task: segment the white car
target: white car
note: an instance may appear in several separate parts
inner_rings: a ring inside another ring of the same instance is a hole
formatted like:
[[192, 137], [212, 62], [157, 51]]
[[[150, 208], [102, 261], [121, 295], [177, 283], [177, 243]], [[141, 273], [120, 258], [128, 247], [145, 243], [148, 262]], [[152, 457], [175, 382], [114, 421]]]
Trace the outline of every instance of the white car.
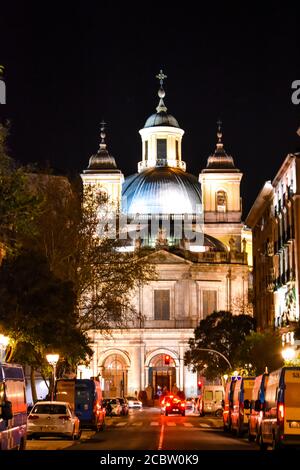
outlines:
[[106, 398], [103, 400], [103, 404], [105, 407], [107, 416], [121, 416], [122, 414], [122, 406], [118, 398]]
[[80, 426], [80, 422], [78, 418], [74, 413], [68, 402], [52, 401], [39, 401], [34, 406], [28, 416], [27, 435], [27, 439], [37, 438], [46, 436], [67, 437], [74, 439], [79, 439], [81, 434]]
[[126, 397], [128, 402], [128, 407], [131, 408], [142, 408], [142, 402], [135, 397], [129, 396], [131, 397]]

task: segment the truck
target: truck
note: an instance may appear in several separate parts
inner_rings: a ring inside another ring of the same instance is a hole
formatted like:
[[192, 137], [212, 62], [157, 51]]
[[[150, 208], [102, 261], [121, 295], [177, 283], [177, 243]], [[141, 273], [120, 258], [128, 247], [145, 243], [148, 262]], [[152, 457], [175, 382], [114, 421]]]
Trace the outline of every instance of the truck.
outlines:
[[104, 430], [105, 424], [105, 409], [103, 405], [102, 391], [101, 389], [100, 382], [96, 379], [65, 379], [64, 378], [56, 380], [55, 393], [55, 399], [58, 401], [64, 401], [68, 402], [79, 419], [81, 428], [89, 428], [94, 429], [97, 431]]
[[4, 363], [0, 363], [0, 450], [25, 450], [27, 437], [27, 408], [25, 388], [25, 379], [22, 366], [17, 364]]

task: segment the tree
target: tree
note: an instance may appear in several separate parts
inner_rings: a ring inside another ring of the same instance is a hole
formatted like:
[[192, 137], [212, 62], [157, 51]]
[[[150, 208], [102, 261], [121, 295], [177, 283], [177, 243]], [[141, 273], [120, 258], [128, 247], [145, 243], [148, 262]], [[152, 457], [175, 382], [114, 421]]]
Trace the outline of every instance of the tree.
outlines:
[[36, 232], [36, 217], [39, 211], [40, 199], [29, 190], [28, 179], [24, 168], [17, 166], [13, 159], [8, 156], [6, 141], [9, 131], [8, 126], [3, 126], [0, 122], [0, 244], [2, 244], [2, 257], [7, 252], [13, 252], [20, 248], [20, 239], [24, 235]]
[[277, 369], [283, 365], [283, 359], [281, 355], [282, 344], [281, 343], [281, 338], [278, 334], [271, 332], [263, 333], [253, 332], [246, 337], [244, 342], [240, 346], [237, 351], [235, 357], [235, 362], [241, 371], [244, 369], [250, 375], [258, 375], [264, 373], [266, 366], [270, 372]]
[[45, 359], [46, 352], [55, 351], [59, 352], [65, 367], [71, 368], [80, 360], [86, 359], [87, 355], [92, 355], [92, 351], [89, 346], [88, 336], [79, 327], [76, 312], [76, 299], [71, 282], [58, 279], [51, 271], [46, 258], [34, 251], [22, 251], [16, 256], [10, 256], [5, 258], [0, 268], [0, 322], [1, 330], [13, 339], [15, 346], [13, 358], [20, 358], [34, 370], [39, 367], [44, 370], [46, 366]]
[[[93, 188], [89, 187], [84, 189], [80, 223], [78, 227], [78, 244], [75, 251], [78, 255], [74, 281], [79, 301], [81, 324], [88, 329], [109, 330], [111, 326], [118, 327], [123, 327], [138, 314], [133, 303], [133, 294], [140, 285], [148, 282], [156, 277], [155, 267], [147, 260], [148, 251], [140, 248], [133, 252], [123, 251], [124, 245], [128, 241], [120, 239], [118, 227], [118, 215], [117, 211], [108, 199], [103, 198], [102, 194], [98, 195]], [[116, 232], [112, 234], [109, 227], [110, 222], [116, 223]]]
[[104, 332], [113, 327], [123, 327], [137, 314], [132, 301], [134, 291], [141, 284], [155, 278], [155, 269], [147, 260], [148, 252], [141, 249], [130, 252], [119, 251], [124, 247], [124, 241], [115, 236], [111, 236], [105, 228], [113, 213], [110, 203], [101, 197], [100, 201], [98, 194], [90, 188], [85, 189], [84, 198], [80, 187], [70, 183], [66, 178], [49, 175], [37, 175], [38, 178], [31, 177], [36, 192], [42, 196], [43, 203], [38, 220], [38, 232], [26, 239], [26, 246], [34, 245], [47, 259], [51, 269], [60, 279], [72, 281], [76, 300], [76, 307], [81, 326], [84, 330], [97, 329]]
[[194, 330], [194, 337], [189, 340], [189, 349], [185, 355], [185, 364], [191, 366], [194, 371], [199, 370], [209, 379], [215, 378], [227, 372], [228, 372], [228, 365], [222, 357], [214, 353], [201, 351], [201, 349], [212, 349], [217, 351], [224, 355], [233, 366], [237, 348], [242, 344], [246, 337], [255, 327], [255, 323], [253, 317], [248, 315], [234, 315], [226, 310], [213, 313], [200, 322], [199, 326]]

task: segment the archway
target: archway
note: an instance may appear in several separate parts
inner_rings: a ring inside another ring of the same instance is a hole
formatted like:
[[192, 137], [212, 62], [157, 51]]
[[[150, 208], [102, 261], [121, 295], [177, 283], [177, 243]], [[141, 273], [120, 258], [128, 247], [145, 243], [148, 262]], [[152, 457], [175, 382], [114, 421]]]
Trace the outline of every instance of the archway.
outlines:
[[149, 384], [151, 385], [153, 392], [153, 398], [156, 399], [162, 395], [172, 391], [176, 393], [178, 389], [176, 382], [176, 365], [175, 361], [170, 354], [159, 353], [151, 358], [149, 362]]
[[123, 397], [127, 395], [127, 365], [123, 357], [119, 354], [114, 353], [107, 356], [103, 363], [102, 370], [102, 376], [104, 380], [104, 397]]

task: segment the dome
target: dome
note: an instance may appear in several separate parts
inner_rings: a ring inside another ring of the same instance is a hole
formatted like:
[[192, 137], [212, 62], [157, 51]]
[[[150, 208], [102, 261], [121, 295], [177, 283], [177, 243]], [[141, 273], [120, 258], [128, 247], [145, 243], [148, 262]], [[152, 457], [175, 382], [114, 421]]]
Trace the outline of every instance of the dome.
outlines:
[[122, 192], [122, 207], [127, 214], [192, 214], [199, 213], [201, 202], [201, 187], [196, 177], [179, 169], [165, 166], [166, 167], [156, 167], [145, 170], [141, 173], [132, 175], [125, 179]]
[[160, 111], [151, 115], [147, 120], [144, 126], [144, 128], [160, 126], [164, 126], [180, 128], [178, 122], [175, 117], [168, 113], [164, 111]]
[[88, 170], [93, 170], [91, 171], [100, 170], [105, 170], [116, 169], [117, 167], [114, 157], [110, 155], [109, 154], [106, 148], [100, 148], [97, 153], [91, 156], [89, 162]]

